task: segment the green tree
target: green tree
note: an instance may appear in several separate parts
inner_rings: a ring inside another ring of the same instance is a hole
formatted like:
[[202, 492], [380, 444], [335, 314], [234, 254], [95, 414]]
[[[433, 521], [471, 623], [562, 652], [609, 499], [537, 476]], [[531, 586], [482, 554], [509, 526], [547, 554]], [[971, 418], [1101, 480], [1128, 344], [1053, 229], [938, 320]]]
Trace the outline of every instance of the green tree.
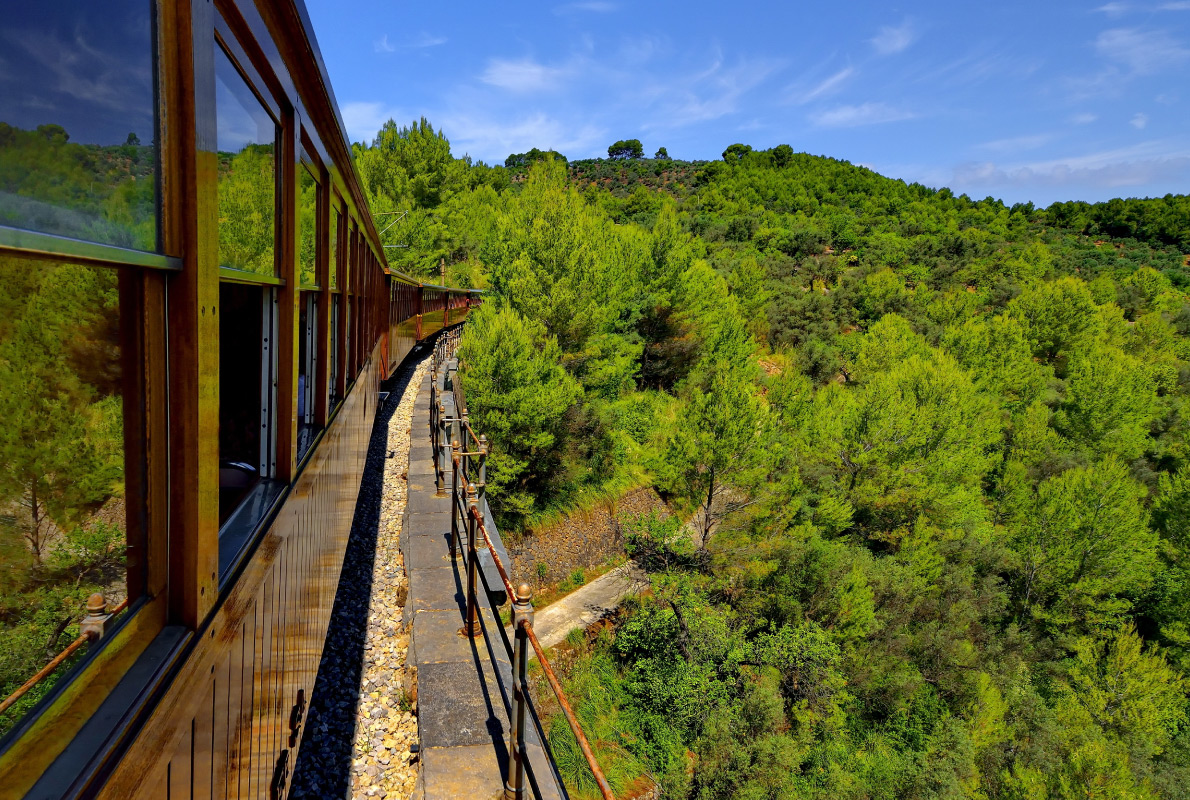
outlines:
[[1140, 763], [1162, 752], [1187, 720], [1187, 683], [1160, 654], [1146, 647], [1132, 625], [1126, 625], [1112, 638], [1103, 642], [1085, 639], [1079, 641], [1068, 679], [1068, 691], [1071, 698], [1100, 728], [1126, 745], [1133, 761]]
[[639, 139], [631, 139], [627, 140], [619, 140], [608, 147], [608, 155], [610, 159], [616, 160], [642, 159], [644, 154], [643, 146]]
[[508, 518], [522, 517], [534, 509], [551, 479], [551, 471], [558, 468], [561, 422], [581, 393], [575, 380], [558, 364], [562, 355], [554, 338], [546, 334], [541, 325], [524, 319], [512, 309], [490, 301], [470, 316], [459, 350], [462, 378], [474, 427], [490, 438], [493, 448], [489, 461], [488, 495], [494, 508]]
[[771, 150], [774, 165], [778, 168], [784, 168], [792, 161], [794, 154], [792, 147], [787, 144], [782, 144], [775, 147]]
[[744, 156], [752, 151], [751, 146], [739, 143], [735, 143], [727, 147], [722, 156], [725, 161], [731, 163], [741, 160]]
[[659, 160], [669, 160], [670, 157], [668, 153], [666, 148], [663, 146], [658, 148], [654, 155], [654, 159]]
[[1074, 468], [1041, 482], [1034, 497], [1013, 512], [1014, 545], [1021, 557], [1022, 601], [1025, 608], [1060, 625], [1070, 621], [1095, 622], [1127, 611], [1128, 603], [1121, 598], [1142, 588], [1151, 580], [1156, 553], [1156, 536], [1148, 526], [1141, 500], [1146, 492], [1119, 462], [1110, 458], [1086, 468]]

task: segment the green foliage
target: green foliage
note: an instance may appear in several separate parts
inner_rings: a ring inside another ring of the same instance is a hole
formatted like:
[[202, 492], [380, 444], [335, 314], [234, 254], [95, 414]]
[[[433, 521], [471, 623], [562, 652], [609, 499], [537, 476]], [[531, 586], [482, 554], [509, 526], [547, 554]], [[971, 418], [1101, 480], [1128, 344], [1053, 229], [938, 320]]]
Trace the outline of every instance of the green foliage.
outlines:
[[474, 427], [486, 434], [494, 445], [488, 461], [489, 496], [493, 506], [509, 516], [524, 516], [531, 511], [548, 482], [550, 467], [557, 462], [557, 433], [563, 418], [580, 393], [577, 383], [559, 364], [560, 352], [557, 343], [540, 325], [524, 319], [513, 310], [489, 302], [469, 318], [467, 333], [458, 352], [463, 365], [462, 376]]
[[637, 139], [630, 139], [628, 140], [619, 140], [608, 147], [608, 155], [611, 160], [639, 159], [643, 158], [644, 154], [642, 143]]
[[102, 146], [71, 143], [69, 133], [59, 125], [45, 124], [29, 132], [0, 121], [0, 224], [143, 250], [157, 249], [157, 207], [155, 182], [156, 146], [141, 146], [132, 133], [121, 146]]
[[1146, 587], [1156, 556], [1156, 536], [1147, 524], [1146, 514], [1140, 502], [1146, 492], [1117, 460], [1109, 459], [1089, 467], [1072, 469], [1043, 481], [1021, 507], [1010, 512], [1015, 545], [1020, 555], [1024, 606], [1061, 624], [1078, 619], [1090, 622], [1104, 621], [1128, 609], [1124, 597]]
[[[7, 422], [0, 429], [0, 694], [7, 696], [75, 638], [88, 594], [121, 584], [125, 537], [122, 529], [95, 516], [98, 509], [123, 494], [124, 442], [120, 368], [117, 274], [112, 270], [0, 257], [0, 282], [7, 288], [0, 306], [0, 409]], [[60, 669], [0, 717], [0, 733], [7, 730], [52, 687], [65, 670]]]
[[274, 255], [276, 195], [273, 145], [250, 144], [237, 154], [220, 154], [220, 171], [217, 190], [219, 206], [219, 262], [221, 266], [272, 276], [277, 272]]
[[[468, 268], [488, 288], [486, 308], [469, 322], [461, 352], [474, 424], [494, 442], [492, 497], [506, 526], [575, 508], [617, 488], [653, 484], [670, 509], [625, 523], [626, 550], [653, 576], [653, 594], [630, 602], [593, 644], [576, 637], [564, 672], [620, 788], [647, 772], [668, 796], [711, 798], [1179, 798], [1190, 776], [1185, 674], [1190, 667], [1190, 343], [1190, 271], [1184, 263], [1190, 212], [1184, 197], [1033, 208], [897, 182], [842, 161], [735, 143], [714, 164], [628, 157], [567, 162], [536, 150], [509, 161], [516, 181], [502, 186], [477, 165], [455, 160], [465, 178], [423, 210], [410, 200], [410, 250]], [[550, 730], [572, 788], [592, 790], [568, 733], [556, 717]]]

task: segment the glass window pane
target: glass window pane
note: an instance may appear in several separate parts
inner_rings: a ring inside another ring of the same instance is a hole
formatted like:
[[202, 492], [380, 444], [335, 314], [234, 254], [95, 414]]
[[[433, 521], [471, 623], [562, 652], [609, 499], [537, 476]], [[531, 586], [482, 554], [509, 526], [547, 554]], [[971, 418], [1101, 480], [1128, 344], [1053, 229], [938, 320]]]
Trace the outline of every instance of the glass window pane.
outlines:
[[245, 498], [249, 497], [262, 481], [274, 476], [274, 412], [276, 360], [272, 344], [276, 337], [275, 290], [271, 288], [223, 281], [220, 287], [220, 413], [219, 417], [220, 491], [220, 523], [226, 521]]
[[50, 3], [5, 3], [3, 24], [4, 50], [0, 76], [0, 224], [147, 251], [158, 251], [157, 153], [155, 139], [154, 72], [151, 3], [144, 0], [114, 0], [102, 3], [72, 1]]
[[317, 355], [318, 313], [317, 306], [318, 292], [301, 292], [300, 301], [299, 340], [298, 423], [298, 455], [299, 461], [304, 456], [319, 429], [316, 424], [315, 394], [318, 370]]
[[316, 258], [318, 185], [308, 166], [303, 164], [298, 169], [300, 186], [298, 222], [299, 232], [299, 245], [298, 249], [300, 285], [304, 287], [317, 287]]
[[275, 153], [277, 136], [277, 124], [258, 100], [222, 48], [215, 44], [217, 143], [219, 162], [218, 190], [219, 220], [219, 262], [222, 266], [268, 276], [276, 276], [274, 252], [276, 199]]
[[332, 208], [330, 218], [330, 228], [329, 232], [330, 240], [329, 274], [329, 285], [332, 290], [338, 288], [338, 253], [340, 216], [337, 209]]
[[340, 321], [340, 305], [341, 295], [336, 294], [331, 296], [329, 339], [329, 354], [328, 409], [333, 410], [340, 400], [338, 389], [338, 375], [341, 362], [339, 345], [340, 339], [339, 331]]
[[[127, 521], [137, 504], [125, 495], [124, 378], [122, 374], [119, 273], [115, 270], [0, 256], [0, 389], [0, 482], [0, 699], [9, 695], [76, 639], [89, 594], [101, 591], [113, 607], [127, 597], [126, 546]], [[0, 734], [10, 729], [85, 652], [85, 648], [0, 716]]]

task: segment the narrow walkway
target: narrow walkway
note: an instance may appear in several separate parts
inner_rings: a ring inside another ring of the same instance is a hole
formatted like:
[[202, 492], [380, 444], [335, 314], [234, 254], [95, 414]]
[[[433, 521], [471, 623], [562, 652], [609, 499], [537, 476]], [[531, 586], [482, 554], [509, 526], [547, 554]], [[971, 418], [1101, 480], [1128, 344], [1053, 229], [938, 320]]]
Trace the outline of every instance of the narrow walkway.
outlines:
[[621, 599], [630, 594], [638, 593], [649, 585], [648, 575], [633, 561], [629, 561], [581, 587], [572, 593], [535, 612], [534, 630], [543, 649], [552, 647], [562, 642], [571, 631], [577, 628], [587, 628], [615, 610]]
[[[433, 454], [430, 439], [430, 375], [422, 378], [414, 408], [408, 475], [408, 500], [401, 539], [410, 590], [404, 618], [413, 622], [408, 664], [414, 669], [421, 750], [421, 771], [417, 797], [432, 800], [502, 797], [504, 776], [508, 760], [507, 745], [511, 687], [511, 666], [502, 639], [502, 628], [481, 585], [479, 596], [484, 635], [473, 640], [461, 634], [466, 608], [466, 570], [463, 558], [450, 556], [450, 495], [436, 497]], [[536, 782], [537, 798], [563, 798], [536, 732], [525, 738]], [[452, 395], [442, 395], [447, 418], [455, 417]]]

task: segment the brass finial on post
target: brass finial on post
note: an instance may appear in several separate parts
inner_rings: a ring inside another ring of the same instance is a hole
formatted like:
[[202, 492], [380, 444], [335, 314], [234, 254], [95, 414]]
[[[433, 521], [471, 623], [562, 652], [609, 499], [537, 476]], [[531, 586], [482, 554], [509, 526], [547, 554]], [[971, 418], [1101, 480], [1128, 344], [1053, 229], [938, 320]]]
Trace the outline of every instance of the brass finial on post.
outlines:
[[91, 642], [98, 642], [104, 635], [107, 621], [110, 616], [107, 612], [107, 602], [105, 596], [101, 593], [97, 592], [90, 595], [86, 604], [86, 615], [80, 624], [80, 635], [86, 636]]

